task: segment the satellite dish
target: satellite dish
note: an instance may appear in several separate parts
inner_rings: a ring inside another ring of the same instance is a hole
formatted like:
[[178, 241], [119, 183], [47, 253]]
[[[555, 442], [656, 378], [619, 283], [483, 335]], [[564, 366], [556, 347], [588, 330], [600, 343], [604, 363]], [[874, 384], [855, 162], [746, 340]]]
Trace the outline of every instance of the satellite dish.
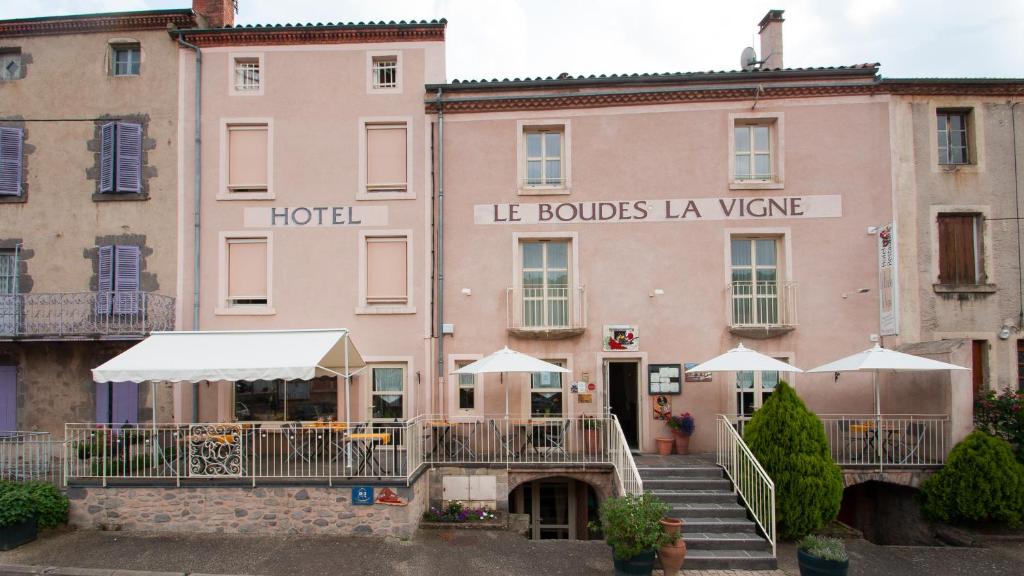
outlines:
[[761, 62], [758, 61], [756, 53], [753, 47], [745, 47], [741, 54], [741, 69], [744, 71], [751, 71], [757, 68]]

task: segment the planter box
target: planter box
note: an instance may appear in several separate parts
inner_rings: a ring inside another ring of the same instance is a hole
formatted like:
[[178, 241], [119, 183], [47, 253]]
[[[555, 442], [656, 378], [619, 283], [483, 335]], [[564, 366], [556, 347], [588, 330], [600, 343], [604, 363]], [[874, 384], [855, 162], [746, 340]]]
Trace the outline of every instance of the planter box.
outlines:
[[37, 522], [34, 518], [23, 522], [3, 527], [0, 527], [0, 551], [7, 551], [15, 548], [21, 545], [35, 540], [37, 535]]
[[821, 559], [807, 554], [803, 550], [798, 550], [798, 563], [801, 576], [847, 576], [849, 561], [838, 561]]
[[655, 555], [654, 551], [648, 551], [626, 560], [622, 560], [613, 557], [614, 571], [616, 576], [630, 576], [641, 575], [648, 576], [652, 574], [655, 561]]

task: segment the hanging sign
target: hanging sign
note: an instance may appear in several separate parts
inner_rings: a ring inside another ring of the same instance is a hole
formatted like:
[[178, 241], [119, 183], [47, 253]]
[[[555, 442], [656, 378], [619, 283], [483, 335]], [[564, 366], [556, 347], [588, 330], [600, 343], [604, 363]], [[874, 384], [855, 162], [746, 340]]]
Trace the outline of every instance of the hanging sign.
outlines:
[[886, 336], [898, 334], [898, 290], [896, 241], [893, 224], [890, 223], [880, 229], [878, 235], [878, 264], [880, 320], [880, 334]]

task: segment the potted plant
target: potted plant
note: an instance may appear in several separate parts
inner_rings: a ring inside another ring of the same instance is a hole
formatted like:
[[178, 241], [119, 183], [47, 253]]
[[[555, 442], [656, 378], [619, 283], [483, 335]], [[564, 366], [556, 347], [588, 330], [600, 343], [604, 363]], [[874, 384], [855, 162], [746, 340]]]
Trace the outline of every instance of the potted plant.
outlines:
[[695, 421], [692, 415], [688, 412], [682, 414], [670, 416], [667, 422], [668, 427], [672, 430], [675, 440], [676, 452], [679, 454], [688, 454], [690, 437], [693, 433], [695, 429]]
[[580, 421], [580, 425], [583, 431], [584, 449], [586, 455], [599, 455], [601, 450], [600, 439], [600, 431], [603, 427], [603, 421], [595, 417], [584, 415]]
[[0, 486], [0, 550], [7, 551], [26, 543], [35, 540], [38, 530], [33, 499], [27, 490], [22, 485], [11, 482], [3, 482]]
[[798, 542], [798, 563], [801, 576], [846, 576], [849, 564], [848, 557], [844, 543], [836, 538], [808, 535]]
[[658, 559], [665, 576], [675, 576], [683, 564], [686, 554], [686, 546], [682, 536], [682, 530], [683, 522], [680, 518], [664, 517], [659, 522], [663, 529], [670, 538], [670, 542], [662, 545], [658, 551]]
[[616, 575], [651, 575], [654, 566], [655, 553], [661, 546], [674, 543], [675, 539], [664, 530], [659, 522], [668, 510], [668, 506], [649, 491], [641, 495], [628, 494], [622, 497], [606, 499], [600, 506], [600, 520], [606, 542], [612, 547]]
[[667, 456], [671, 454], [673, 448], [674, 442], [673, 438], [669, 437], [657, 437], [656, 441], [658, 453], [661, 456]]

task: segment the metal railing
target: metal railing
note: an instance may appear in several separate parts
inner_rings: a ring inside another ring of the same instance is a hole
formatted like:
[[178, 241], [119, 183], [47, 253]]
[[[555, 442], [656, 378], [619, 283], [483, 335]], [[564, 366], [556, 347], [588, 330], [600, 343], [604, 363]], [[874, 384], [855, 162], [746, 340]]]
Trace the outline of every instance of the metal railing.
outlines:
[[0, 431], [0, 479], [18, 481], [41, 481], [57, 484], [62, 482], [63, 441], [51, 437], [49, 432]]
[[883, 414], [880, 418], [872, 414], [818, 415], [824, 425], [834, 461], [841, 467], [878, 467], [880, 471], [885, 468], [932, 467], [943, 466], [951, 449], [949, 415], [899, 414]]
[[747, 507], [757, 525], [771, 543], [773, 558], [776, 552], [775, 497], [775, 487], [773, 482], [744, 442], [734, 426], [730, 418], [720, 414], [717, 419], [717, 442], [716, 463], [723, 468], [733, 484], [734, 488]]
[[175, 301], [173, 297], [150, 293], [117, 291], [112, 292], [62, 293], [37, 293], [0, 295], [0, 338], [77, 338], [100, 337], [141, 337], [153, 331], [173, 330], [175, 319]]
[[793, 327], [797, 325], [797, 282], [764, 282], [736, 281], [728, 284], [727, 289], [729, 297], [729, 325], [734, 328]]
[[532, 286], [526, 285], [506, 288], [507, 326], [509, 331], [528, 333], [533, 332], [578, 332], [586, 329], [586, 293], [583, 286]]

